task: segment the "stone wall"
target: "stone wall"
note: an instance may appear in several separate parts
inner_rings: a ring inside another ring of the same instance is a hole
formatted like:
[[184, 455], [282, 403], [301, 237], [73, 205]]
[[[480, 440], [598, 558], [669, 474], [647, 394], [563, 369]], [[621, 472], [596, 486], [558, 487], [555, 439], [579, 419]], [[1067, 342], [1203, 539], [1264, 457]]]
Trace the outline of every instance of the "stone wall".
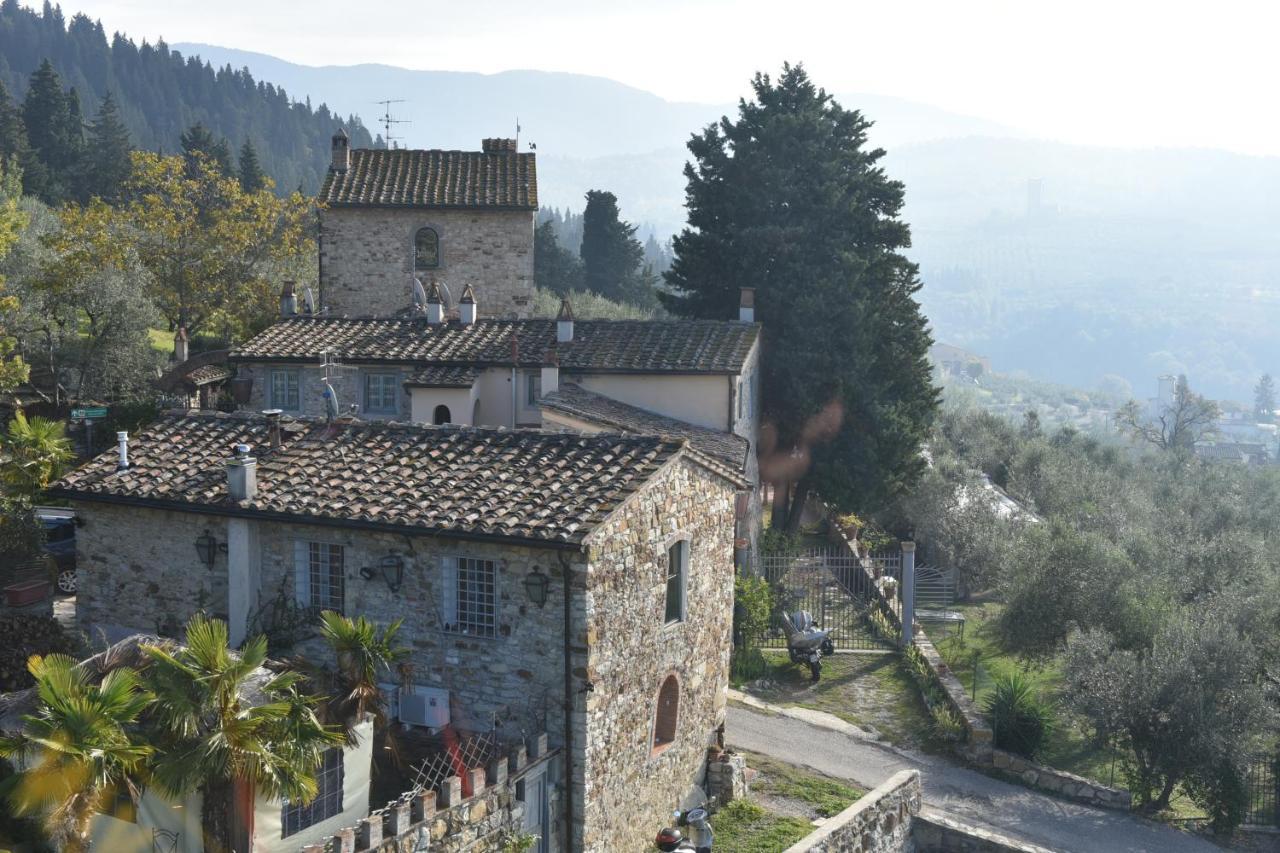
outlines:
[[[506, 841], [523, 833], [525, 810], [525, 779], [535, 773], [554, 772], [559, 756], [547, 750], [545, 734], [527, 747], [519, 747], [485, 767], [468, 770], [473, 795], [463, 798], [463, 779], [458, 776], [448, 777], [436, 791], [408, 791], [394, 802], [328, 838], [303, 847], [303, 853], [367, 853], [408, 853], [428, 849], [448, 853], [500, 851]], [[553, 823], [548, 838], [550, 850], [562, 850], [561, 825]], [[554, 823], [559, 814], [554, 802], [550, 812]]]
[[532, 311], [534, 287], [534, 211], [329, 208], [321, 213], [320, 276], [320, 303], [337, 316], [391, 315], [412, 305], [413, 236], [420, 227], [433, 227], [439, 235], [440, 267], [416, 273], [425, 286], [432, 280], [447, 283], [455, 307], [465, 284], [473, 285], [480, 317], [528, 317]]
[[[411, 421], [411, 397], [402, 384], [412, 373], [407, 367], [393, 365], [345, 365], [330, 372], [331, 380], [342, 411], [346, 412], [350, 404], [358, 405], [358, 416], [363, 420], [378, 421], [382, 420]], [[299, 408], [291, 411], [285, 409], [285, 414], [296, 417], [322, 418], [326, 416], [325, 402], [322, 395], [324, 371], [316, 364], [255, 362], [237, 364], [237, 378], [251, 380], [249, 402], [239, 407], [244, 410], [258, 412], [271, 408], [280, 408], [270, 397], [271, 375], [273, 369], [297, 370], [299, 379]], [[371, 373], [391, 373], [396, 375], [397, 406], [394, 412], [368, 412], [365, 408], [365, 390], [366, 376]]]
[[[574, 758], [586, 766], [584, 837], [571, 849], [615, 853], [648, 850], [654, 833], [703, 779], [707, 748], [725, 718], [733, 601], [733, 486], [686, 460], [676, 460], [589, 537], [587, 632], [588, 664], [582, 675], [593, 687], [585, 696], [587, 742], [585, 754]], [[669, 544], [685, 536], [691, 544], [686, 587], [686, 619], [672, 624], [663, 624]], [[679, 715], [674, 742], [654, 750], [653, 732], [657, 695], [664, 679], [673, 673], [679, 682]]]
[[912, 838], [916, 853], [1053, 853], [1046, 848], [1012, 839], [1006, 836], [962, 823], [928, 808], [914, 818], [912, 826]]
[[894, 853], [912, 849], [912, 835], [913, 817], [920, 811], [922, 799], [919, 771], [907, 770], [896, 774], [788, 849], [785, 853]]

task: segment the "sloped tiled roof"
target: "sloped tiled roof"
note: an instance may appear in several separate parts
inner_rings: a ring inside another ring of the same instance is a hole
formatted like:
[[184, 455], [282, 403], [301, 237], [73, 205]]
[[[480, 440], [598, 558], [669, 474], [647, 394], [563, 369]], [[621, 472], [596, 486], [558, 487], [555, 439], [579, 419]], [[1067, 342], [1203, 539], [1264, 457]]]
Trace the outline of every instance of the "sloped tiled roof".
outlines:
[[358, 206], [455, 208], [538, 209], [535, 154], [530, 153], [392, 149], [353, 149], [350, 153], [350, 166], [344, 171], [329, 170], [319, 196], [321, 202], [329, 207]]
[[602, 372], [739, 374], [758, 335], [758, 325], [729, 321], [632, 321], [576, 320], [573, 341], [557, 344], [555, 319], [501, 320], [484, 319], [468, 326], [453, 322], [431, 325], [421, 318], [377, 318], [363, 319], [297, 317], [279, 321], [232, 352], [232, 361], [317, 360], [324, 350], [336, 352], [347, 362], [377, 362], [511, 365], [511, 340], [517, 341], [520, 365], [540, 365], [550, 347], [556, 349], [561, 369]]
[[[576, 545], [664, 464], [682, 452], [706, 468], [701, 456], [677, 439], [635, 435], [548, 433], [535, 431], [356, 422], [332, 424], [309, 420], [285, 421], [280, 448], [269, 449], [264, 419], [259, 416], [213, 413], [172, 413], [161, 417], [130, 442], [130, 468], [117, 472], [115, 451], [103, 454], [60, 480], [50, 492], [63, 498], [131, 503], [178, 509], [193, 508], [282, 519], [559, 545]], [[256, 498], [239, 504], [228, 500], [225, 467], [237, 443], [249, 443], [258, 459]]]
[[405, 384], [410, 387], [437, 388], [468, 388], [473, 385], [480, 371], [475, 367], [468, 365], [431, 365], [417, 371]]
[[692, 446], [706, 455], [729, 465], [738, 472], [744, 472], [749, 443], [747, 439], [733, 433], [707, 428], [645, 410], [585, 389], [573, 382], [559, 385], [558, 390], [541, 398], [539, 402], [541, 406], [606, 427], [629, 433], [671, 436], [687, 439]]

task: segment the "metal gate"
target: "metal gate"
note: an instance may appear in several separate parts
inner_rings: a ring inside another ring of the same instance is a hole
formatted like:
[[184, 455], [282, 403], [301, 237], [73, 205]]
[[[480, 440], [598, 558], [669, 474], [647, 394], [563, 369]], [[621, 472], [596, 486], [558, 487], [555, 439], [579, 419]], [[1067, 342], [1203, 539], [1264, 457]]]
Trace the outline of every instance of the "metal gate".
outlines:
[[763, 576], [769, 582], [774, 594], [775, 612], [770, 629], [759, 641], [763, 648], [786, 648], [786, 639], [780, 625], [780, 614], [804, 610], [812, 614], [820, 628], [830, 631], [837, 650], [881, 650], [894, 648], [891, 642], [880, 638], [872, 631], [867, 618], [872, 599], [872, 579], [862, 564], [847, 548], [815, 546], [792, 552], [762, 555], [760, 561]]
[[1277, 807], [1280, 797], [1280, 760], [1274, 756], [1257, 757], [1248, 763], [1245, 776], [1245, 785], [1247, 796], [1247, 803], [1242, 823], [1252, 826], [1280, 827], [1280, 811]]

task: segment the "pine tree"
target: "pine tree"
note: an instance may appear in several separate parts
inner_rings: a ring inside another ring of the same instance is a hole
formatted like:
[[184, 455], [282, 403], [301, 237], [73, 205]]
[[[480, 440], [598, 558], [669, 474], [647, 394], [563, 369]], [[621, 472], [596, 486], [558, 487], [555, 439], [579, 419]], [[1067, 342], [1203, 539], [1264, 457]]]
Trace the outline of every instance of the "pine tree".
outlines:
[[1269, 422], [1274, 419], [1277, 404], [1275, 383], [1270, 374], [1263, 374], [1254, 389], [1255, 399], [1255, 416], [1262, 421]]
[[239, 153], [239, 171], [238, 176], [242, 189], [248, 193], [256, 192], [264, 188], [266, 184], [266, 176], [261, 168], [256, 151], [250, 140], [246, 139]]
[[583, 289], [583, 266], [578, 256], [561, 246], [556, 238], [554, 222], [547, 220], [535, 229], [534, 252], [535, 287], [561, 295], [565, 295], [571, 291]]
[[24, 188], [27, 193], [36, 195], [48, 203], [57, 204], [65, 199], [70, 188], [68, 169], [76, 162], [73, 152], [78, 150], [67, 133], [73, 122], [69, 98], [62, 88], [61, 81], [47, 58], [32, 75], [22, 110], [22, 116], [31, 153], [24, 165]]
[[229, 146], [225, 138], [219, 139], [201, 122], [197, 122], [188, 128], [180, 137], [180, 142], [188, 169], [188, 175], [193, 176], [199, 172], [195, 162], [202, 157], [213, 163], [223, 175], [234, 175]]
[[0, 161], [7, 162], [16, 159], [20, 161], [26, 158], [28, 149], [26, 131], [22, 118], [21, 111], [13, 101], [7, 88], [0, 80]]
[[[867, 122], [858, 111], [846, 110], [810, 81], [802, 66], [786, 65], [776, 83], [761, 73], [753, 79], [754, 99], [740, 102], [738, 118], [710, 126], [688, 143], [694, 161], [686, 167], [689, 226], [674, 239], [675, 259], [665, 278], [672, 291], [660, 297], [673, 312], [692, 317], [736, 318], [741, 287], [754, 287], [756, 318], [763, 324], [762, 397], [766, 428], [761, 440], [761, 474], [776, 484], [775, 522], [794, 527], [811, 490], [843, 511], [865, 512], [908, 487], [924, 469], [920, 451], [938, 404], [927, 355], [931, 337], [915, 296], [920, 286], [916, 267], [901, 252], [911, 244], [908, 225], [899, 219], [905, 190], [878, 166], [884, 151], [866, 147]], [[795, 500], [786, 506], [791, 482], [796, 483]]]
[[613, 300], [641, 305], [650, 304], [653, 298], [651, 289], [646, 293], [640, 267], [643, 260], [643, 247], [635, 237], [636, 227], [620, 219], [616, 196], [608, 191], [592, 190], [586, 194], [586, 205], [583, 215], [583, 234], [580, 254], [583, 264], [585, 289]]
[[123, 186], [131, 174], [131, 145], [128, 131], [120, 118], [118, 108], [112, 95], [108, 93], [103, 100], [96, 118], [89, 128], [89, 140], [82, 159], [83, 168], [80, 183], [81, 197], [85, 200], [95, 196], [109, 202], [118, 201]]

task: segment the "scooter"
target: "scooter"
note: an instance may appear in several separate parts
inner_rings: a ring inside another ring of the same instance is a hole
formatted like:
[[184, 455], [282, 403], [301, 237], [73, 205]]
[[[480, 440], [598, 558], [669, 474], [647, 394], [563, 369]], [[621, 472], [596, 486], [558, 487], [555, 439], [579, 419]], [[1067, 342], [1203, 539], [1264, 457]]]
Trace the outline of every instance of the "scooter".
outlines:
[[834, 644], [829, 635], [831, 632], [817, 628], [811, 615], [806, 611], [798, 611], [789, 615], [784, 613], [782, 617], [783, 625], [787, 638], [788, 650], [791, 662], [807, 664], [811, 673], [811, 679], [814, 683], [819, 680], [821, 671], [821, 658], [835, 653]]
[[698, 807], [683, 811], [677, 810], [674, 814], [677, 826], [691, 828], [687, 838], [679, 828], [665, 827], [656, 835], [655, 844], [657, 849], [666, 853], [712, 853], [713, 832], [709, 823], [709, 814], [705, 808]]

